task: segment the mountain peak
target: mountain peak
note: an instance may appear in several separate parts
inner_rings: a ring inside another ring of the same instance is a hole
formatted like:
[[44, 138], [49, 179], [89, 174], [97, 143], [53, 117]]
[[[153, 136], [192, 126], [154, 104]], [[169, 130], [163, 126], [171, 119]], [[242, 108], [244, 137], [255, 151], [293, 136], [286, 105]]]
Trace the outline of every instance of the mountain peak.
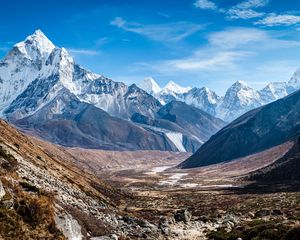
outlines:
[[150, 94], [154, 93], [155, 94], [162, 90], [161, 89], [155, 80], [151, 77], [147, 77], [137, 85], [139, 86], [139, 87]]
[[228, 93], [237, 93], [241, 91], [242, 90], [249, 91], [247, 90], [251, 91], [255, 91], [250, 87], [249, 87], [247, 83], [244, 81], [240, 80], [238, 81], [237, 81], [229, 87], [225, 95], [225, 98]]
[[291, 78], [288, 83], [288, 85], [296, 89], [298, 89], [300, 86], [300, 68], [298, 69], [297, 69]]
[[17, 43], [14, 47], [18, 49], [24, 56], [32, 60], [36, 58], [37, 54], [39, 54], [46, 58], [48, 57], [55, 47], [55, 46], [46, 36], [41, 30], [36, 30], [33, 34], [27, 37], [24, 41]]
[[248, 86], [248, 85], [245, 81], [241, 80], [239, 80], [235, 82], [232, 86]]
[[212, 91], [207, 87], [202, 87], [201, 90], [202, 91], [206, 93], [208, 93]]
[[188, 92], [191, 88], [192, 87], [183, 87], [177, 84], [173, 81], [169, 81], [164, 88], [164, 90], [165, 90], [177, 93], [184, 93]]

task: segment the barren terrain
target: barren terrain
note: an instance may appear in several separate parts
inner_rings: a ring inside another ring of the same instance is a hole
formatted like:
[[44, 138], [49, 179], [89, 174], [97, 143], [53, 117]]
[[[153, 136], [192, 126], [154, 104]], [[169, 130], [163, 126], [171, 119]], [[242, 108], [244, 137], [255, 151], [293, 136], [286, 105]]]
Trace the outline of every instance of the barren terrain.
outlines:
[[[109, 152], [93, 150], [87, 150], [76, 148], [66, 149], [67, 156], [72, 156], [73, 162], [80, 168], [93, 173], [127, 195], [119, 206], [121, 211], [137, 218], [145, 220], [161, 229], [163, 239], [206, 239], [212, 237], [222, 237], [214, 239], [229, 239], [226, 234], [238, 234], [234, 236], [246, 236], [248, 230], [240, 229], [265, 228], [271, 229], [279, 222], [284, 222], [284, 226], [288, 225], [287, 229], [282, 230], [283, 234], [290, 228], [298, 227], [300, 216], [300, 199], [299, 188], [294, 191], [286, 190], [269, 192], [270, 187], [263, 186], [261, 190], [255, 186], [254, 190], [250, 187], [251, 183], [242, 178], [247, 174], [270, 164], [284, 155], [294, 143], [289, 142], [262, 152], [258, 153], [231, 162], [187, 170], [179, 169], [175, 167], [187, 157], [188, 153], [170, 153], [153, 151], [133, 152]], [[278, 238], [264, 238], [272, 240]]]
[[[87, 233], [96, 236], [102, 235], [99, 231], [91, 225], [85, 226], [85, 222], [92, 224], [92, 219], [83, 219], [78, 210], [89, 212], [101, 203], [107, 206], [94, 216], [107, 226], [101, 228], [102, 234], [107, 234], [105, 239], [112, 239], [116, 236], [121, 239], [206, 239], [235, 240], [240, 236], [243, 240], [258, 239], [280, 240], [285, 239], [293, 240], [298, 238], [285, 238], [289, 232], [299, 234], [300, 206], [300, 196], [299, 189], [284, 188], [278, 189], [276, 185], [268, 186], [254, 186], [244, 178], [247, 174], [270, 164], [285, 154], [293, 144], [288, 142], [263, 152], [230, 162], [206, 167], [185, 170], [175, 167], [182, 161], [188, 157], [189, 153], [177, 153], [153, 151], [123, 152], [112, 152], [74, 148], [66, 148], [54, 145], [35, 138], [27, 138], [4, 124], [3, 132], [3, 142], [10, 142], [13, 146], [5, 144], [19, 163], [18, 175], [25, 177], [27, 183], [35, 187], [48, 189], [57, 193], [56, 200], [62, 202], [61, 206], [81, 224], [81, 230], [86, 229], [82, 239], [86, 239]], [[70, 190], [77, 191], [83, 201], [75, 201], [72, 194], [68, 195]], [[55, 184], [47, 184], [53, 180]], [[47, 165], [44, 171], [43, 163]], [[65, 192], [61, 191], [64, 186]], [[9, 137], [13, 135], [18, 137]]]

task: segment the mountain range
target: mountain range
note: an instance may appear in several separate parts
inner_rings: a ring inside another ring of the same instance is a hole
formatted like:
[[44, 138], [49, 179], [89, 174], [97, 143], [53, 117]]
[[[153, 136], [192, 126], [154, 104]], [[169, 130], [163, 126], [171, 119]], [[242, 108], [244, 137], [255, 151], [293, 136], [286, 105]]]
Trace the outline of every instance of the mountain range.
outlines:
[[225, 162], [240, 158], [278, 145], [288, 141], [294, 141], [297, 136], [300, 132], [300, 122], [299, 124], [300, 114], [299, 110], [300, 106], [300, 90], [299, 90], [281, 99], [250, 111], [240, 117], [214, 135], [193, 155], [184, 162], [180, 164], [181, 167], [186, 168], [196, 167]]
[[[16, 44], [0, 63], [0, 116], [23, 130], [39, 136], [47, 140], [66, 146], [77, 146], [89, 148], [120, 150], [140, 150], [194, 151], [212, 135], [224, 126], [224, 122], [200, 110], [196, 111], [189, 110], [192, 106], [187, 105], [179, 112], [175, 110], [173, 117], [164, 117], [160, 114], [166, 106], [169, 110], [174, 108], [178, 105], [164, 106], [154, 97], [134, 84], [128, 86], [121, 82], [116, 82], [103, 76], [91, 72], [78, 65], [65, 49], [56, 46], [38, 29], [23, 41]], [[205, 126], [197, 125], [199, 131], [195, 133], [194, 128], [185, 129], [173, 119], [186, 111], [192, 112], [191, 119], [199, 115], [205, 119]], [[135, 116], [155, 120], [155, 126], [139, 122]], [[170, 83], [166, 89], [184, 93], [183, 89], [176, 87], [176, 83]]]
[[178, 85], [171, 81], [164, 88], [160, 88], [153, 78], [146, 78], [138, 85], [147, 92], [151, 94], [161, 102], [162, 105], [175, 100], [182, 101], [198, 108], [208, 113], [229, 123], [248, 111], [272, 102], [284, 97], [300, 88], [300, 69], [298, 69], [288, 82], [270, 82], [267, 86], [260, 90], [256, 90], [247, 85], [247, 83], [243, 81], [238, 81], [228, 88], [224, 96], [219, 96], [213, 91], [205, 87], [199, 88], [195, 87], [193, 88], [187, 87], [185, 88]]

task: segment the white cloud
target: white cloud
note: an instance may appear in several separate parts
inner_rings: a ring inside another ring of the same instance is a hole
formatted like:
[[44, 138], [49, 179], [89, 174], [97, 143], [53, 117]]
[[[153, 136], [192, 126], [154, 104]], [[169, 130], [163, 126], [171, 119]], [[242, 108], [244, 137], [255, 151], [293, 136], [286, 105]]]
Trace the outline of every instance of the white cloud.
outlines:
[[126, 23], [126, 21], [120, 17], [115, 17], [115, 19], [110, 22], [110, 24], [116, 26], [120, 28], [124, 26]]
[[244, 46], [250, 43], [256, 43], [265, 41], [270, 39], [269, 38], [268, 34], [264, 31], [258, 29], [252, 28], [232, 28], [226, 30], [217, 32], [210, 34], [208, 38], [209, 44], [213, 47], [229, 49], [237, 48], [243, 46]]
[[239, 72], [244, 61], [252, 61], [253, 57], [262, 56], [261, 54], [268, 54], [276, 49], [277, 50], [285, 48], [294, 49], [292, 48], [300, 46], [300, 42], [280, 39], [266, 31], [254, 28], [232, 28], [223, 31], [212, 33], [207, 37], [208, 41], [207, 45], [197, 49], [188, 56], [181, 58], [173, 59], [151, 63], [139, 63], [134, 70], [139, 71], [151, 70], [165, 75], [177, 73], [186, 73], [191, 72], [199, 74], [199, 72], [206, 73], [213, 73], [221, 72], [225, 70], [231, 72]]
[[286, 26], [293, 25], [300, 23], [300, 16], [295, 15], [291, 15], [287, 14], [279, 15], [273, 13], [271, 14], [270, 14], [266, 17], [254, 23], [257, 25], [273, 26], [277, 26], [284, 25]]
[[163, 68], [170, 68], [174, 70], [195, 71], [217, 71], [221, 68], [228, 67], [234, 67], [236, 62], [240, 59], [248, 55], [248, 52], [236, 51], [223, 51], [217, 52], [206, 50], [199, 50], [190, 57], [182, 59], [167, 61], [163, 63]]
[[224, 12], [227, 14], [227, 18], [230, 19], [248, 19], [261, 17], [265, 15], [266, 13], [253, 10], [255, 8], [263, 7], [267, 5], [269, 2], [269, 0], [246, 0], [248, 1], [244, 1], [230, 8], [226, 11]]
[[193, 4], [198, 8], [209, 10], [216, 10], [217, 12], [225, 14], [229, 20], [244, 19], [248, 19], [261, 17], [265, 15], [265, 13], [263, 12], [259, 12], [252, 9], [255, 8], [266, 6], [269, 2], [269, 0], [247, 0], [240, 3], [229, 8], [218, 8], [218, 7], [214, 2], [206, 0], [198, 0]]
[[262, 7], [266, 6], [270, 1], [271, 0], [248, 0], [244, 1], [236, 5], [235, 8], [244, 9], [248, 9]]
[[181, 40], [204, 28], [204, 25], [201, 25], [188, 22], [177, 22], [162, 24], [148, 24], [148, 25], [136, 23], [131, 23], [127, 22], [120, 17], [116, 17], [112, 22], [111, 20], [111, 25], [116, 26], [126, 31], [135, 33], [143, 36], [152, 40], [166, 42], [176, 42]]
[[251, 9], [242, 9], [232, 8], [227, 11], [228, 18], [231, 19], [248, 19], [261, 17], [265, 15], [265, 13], [263, 12], [258, 12]]
[[225, 49], [248, 49], [249, 51], [254, 49], [255, 51], [262, 50], [285, 48], [300, 47], [300, 42], [296, 41], [288, 40], [284, 40], [271, 35], [269, 32], [260, 29], [254, 28], [230, 28], [223, 31], [212, 33], [208, 36], [209, 45], [214, 48]]
[[217, 5], [213, 2], [208, 0], [197, 0], [194, 4], [195, 7], [202, 9], [212, 10], [216, 10], [218, 9]]
[[68, 53], [69, 52], [74, 55], [83, 55], [90, 56], [97, 55], [101, 54], [101, 51], [96, 50], [84, 49], [80, 49], [70, 48], [72, 49], [68, 49]]

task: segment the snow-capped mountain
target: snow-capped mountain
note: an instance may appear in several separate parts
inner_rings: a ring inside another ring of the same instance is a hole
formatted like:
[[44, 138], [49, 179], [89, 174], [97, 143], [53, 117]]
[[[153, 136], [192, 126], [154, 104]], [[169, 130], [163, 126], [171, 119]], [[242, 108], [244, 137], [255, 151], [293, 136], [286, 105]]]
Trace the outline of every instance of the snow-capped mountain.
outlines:
[[181, 100], [183, 94], [187, 92], [192, 88], [190, 87], [183, 87], [179, 85], [172, 81], [171, 81], [166, 84], [166, 85], [161, 91], [154, 95], [162, 104], [166, 104], [172, 101], [179, 100]]
[[188, 104], [196, 107], [214, 116], [216, 116], [216, 108], [219, 103], [220, 103], [221, 99], [217, 94], [206, 87], [202, 87], [204, 88], [194, 88], [187, 92], [182, 95], [181, 100]]
[[300, 68], [298, 69], [297, 69], [291, 78], [288, 82], [287, 84], [289, 89], [289, 91], [294, 91], [300, 88]]
[[16, 118], [24, 117], [33, 113], [46, 104], [63, 88], [67, 89], [71, 93], [75, 95], [81, 101], [92, 104], [97, 107], [102, 109], [114, 116], [129, 119], [134, 112], [138, 112], [145, 115], [152, 116], [160, 108], [160, 103], [153, 97], [134, 85], [128, 86], [123, 83], [115, 82], [107, 78], [88, 71], [76, 64], [72, 58], [64, 48], [55, 47], [47, 37], [38, 29], [34, 34], [25, 39], [25, 41], [18, 43], [1, 62], [0, 69], [0, 85], [1, 111], [5, 110], [11, 114]]
[[[16, 45], [0, 63], [0, 94], [1, 102], [0, 109], [1, 117], [6, 119], [20, 128], [35, 134], [45, 139], [62, 145], [119, 150], [136, 150], [140, 149], [178, 151], [195, 151], [209, 136], [213, 134], [225, 124], [212, 116], [208, 117], [207, 126], [198, 137], [181, 127], [176, 123], [169, 120], [159, 120], [157, 126], [131, 121], [133, 115], [137, 114], [143, 118], [153, 119], [155, 121], [162, 106], [157, 99], [134, 84], [128, 86], [121, 82], [116, 82], [103, 76], [91, 72], [76, 64], [74, 60], [64, 48], [57, 47], [38, 29], [35, 33]], [[169, 84], [166, 90], [184, 92], [183, 88], [174, 84]], [[157, 92], [159, 88], [153, 79], [147, 80], [151, 83], [147, 87]], [[201, 125], [196, 126], [201, 129]]]
[[287, 83], [283, 82], [271, 82], [264, 88], [260, 91], [261, 98], [264, 103], [266, 103], [266, 104], [279, 99], [288, 95], [289, 94], [288, 87]]
[[148, 93], [154, 95], [152, 94], [156, 94], [161, 91], [161, 89], [155, 80], [151, 77], [148, 77], [146, 78], [138, 84], [138, 87], [142, 89]]
[[158, 93], [153, 95], [164, 105], [172, 101], [182, 101], [188, 104], [196, 107], [206, 112], [227, 122], [230, 122], [248, 111], [260, 106], [270, 103], [286, 96], [299, 89], [300, 89], [300, 69], [298, 69], [288, 82], [270, 82], [267, 86], [260, 90], [256, 90], [247, 85], [247, 83], [243, 81], [238, 81], [231, 86], [226, 92], [225, 97], [219, 97], [216, 93], [205, 87], [199, 88], [195, 87], [184, 93], [181, 93], [163, 89]]
[[192, 87], [183, 87], [179, 85], [172, 81], [169, 81], [163, 89], [164, 92], [171, 92], [181, 94], [188, 92], [191, 88]]
[[25, 41], [16, 44], [13, 48], [1, 62], [0, 60], [0, 115], [3, 110], [10, 105], [11, 102], [21, 93], [26, 89], [31, 82], [37, 78], [46, 60], [52, 51], [55, 47], [44, 35], [41, 31], [37, 30], [34, 34], [26, 38]]
[[261, 97], [259, 92], [255, 90], [250, 87], [243, 81], [237, 81], [228, 89], [222, 101], [217, 107], [216, 114], [218, 117], [228, 122], [229, 122], [246, 112], [254, 108], [261, 106]]

